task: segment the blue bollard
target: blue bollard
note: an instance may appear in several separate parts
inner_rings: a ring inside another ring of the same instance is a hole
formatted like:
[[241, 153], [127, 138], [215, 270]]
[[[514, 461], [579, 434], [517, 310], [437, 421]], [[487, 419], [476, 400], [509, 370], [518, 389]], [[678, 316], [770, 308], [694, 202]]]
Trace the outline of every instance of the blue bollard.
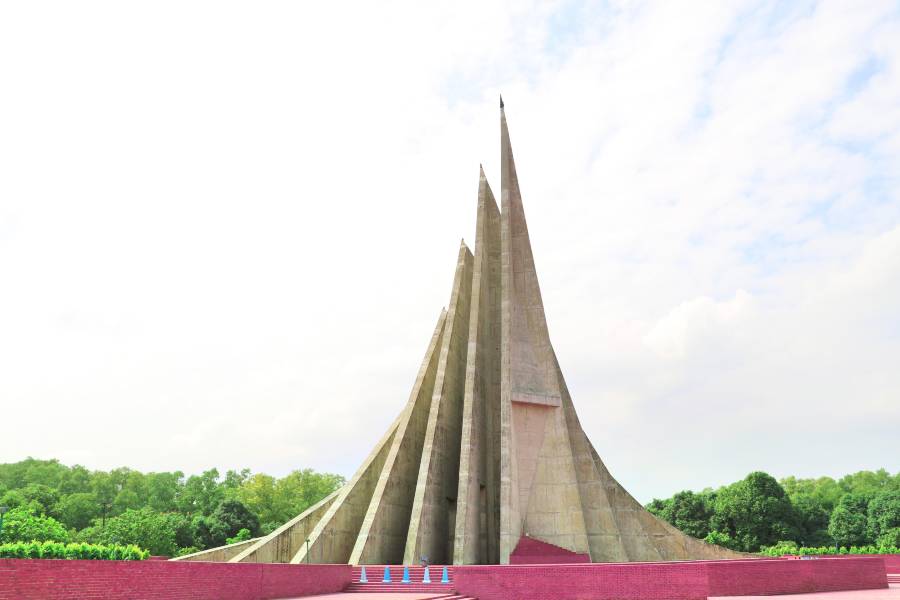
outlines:
[[362, 567], [361, 575], [359, 581], [361, 583], [368, 583], [366, 571], [365, 566]]
[[410, 579], [409, 568], [408, 566], [404, 566], [403, 574], [402, 583], [410, 583]]
[[429, 571], [429, 567], [426, 565], [424, 569], [423, 583], [431, 583], [431, 580]]
[[446, 584], [450, 583], [448, 574], [448, 570], [447, 566], [444, 566], [442, 572], [441, 584]]
[[384, 572], [383, 582], [387, 583], [391, 582], [390, 566], [386, 566]]

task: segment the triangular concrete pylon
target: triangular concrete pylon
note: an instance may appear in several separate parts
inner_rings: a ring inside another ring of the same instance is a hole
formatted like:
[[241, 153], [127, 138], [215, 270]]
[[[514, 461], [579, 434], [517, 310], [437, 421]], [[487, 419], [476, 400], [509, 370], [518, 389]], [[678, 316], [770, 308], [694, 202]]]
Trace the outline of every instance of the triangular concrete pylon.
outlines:
[[268, 535], [233, 549], [211, 549], [174, 560], [229, 560], [233, 562], [294, 562], [372, 564], [505, 564], [524, 535], [597, 562], [674, 560], [741, 557], [737, 553], [691, 538], [650, 514], [612, 477], [582, 429], [549, 336], [505, 113], [501, 102], [501, 201], [499, 210], [483, 169], [479, 174], [475, 252], [460, 244], [449, 306], [440, 314], [406, 406], [346, 486]]

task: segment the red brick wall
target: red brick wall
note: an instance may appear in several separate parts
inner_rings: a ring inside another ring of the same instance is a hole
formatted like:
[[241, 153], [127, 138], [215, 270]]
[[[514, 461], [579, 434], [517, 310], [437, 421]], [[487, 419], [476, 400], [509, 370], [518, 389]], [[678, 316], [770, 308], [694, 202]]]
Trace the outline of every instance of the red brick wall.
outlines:
[[[615, 564], [582, 564], [483, 566], [459, 566], [452, 569], [456, 590], [483, 600], [552, 600], [569, 597], [585, 600], [705, 600], [708, 595], [757, 595], [886, 588], [885, 557], [847, 557], [806, 560], [745, 560]], [[27, 560], [0, 559], [0, 600], [266, 600], [340, 591], [352, 581], [350, 565], [300, 565], [146, 561], [137, 562], [97, 561]]]
[[707, 596], [762, 595], [844, 590], [886, 588], [887, 582], [883, 562], [877, 558], [849, 558], [784, 561], [777, 559], [762, 559], [653, 563], [603, 563], [524, 566], [458, 566], [453, 569], [454, 585], [459, 592], [485, 600], [552, 600], [569, 597], [584, 600], [706, 600]]
[[900, 573], [900, 555], [881, 555], [880, 558], [882, 558], [886, 567], [886, 571], [889, 573]]
[[551, 564], [574, 563], [590, 563], [590, 555], [577, 553], [530, 537], [522, 536], [515, 549], [510, 555], [510, 564]]
[[149, 561], [88, 561], [0, 559], [0, 600], [85, 600], [92, 599], [115, 600], [266, 600], [340, 591], [351, 582], [351, 566], [343, 565], [229, 564], [225, 563]]
[[703, 563], [654, 563], [578, 564], [527, 566], [458, 566], [453, 569], [454, 584], [459, 593], [485, 600], [557, 600], [561, 598], [577, 598], [581, 600], [706, 600], [706, 579]]
[[792, 594], [846, 590], [887, 588], [887, 581], [883, 562], [876, 558], [859, 557], [855, 558], [822, 558], [807, 560], [763, 560], [711, 561], [707, 565], [710, 596], [764, 595]]

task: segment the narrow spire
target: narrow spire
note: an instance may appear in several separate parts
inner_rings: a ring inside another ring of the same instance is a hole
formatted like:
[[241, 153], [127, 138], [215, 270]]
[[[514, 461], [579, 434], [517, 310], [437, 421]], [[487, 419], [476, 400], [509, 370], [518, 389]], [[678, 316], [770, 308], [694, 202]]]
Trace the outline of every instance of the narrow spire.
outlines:
[[502, 98], [502, 94], [500, 94], [500, 106], [501, 110], [504, 109], [504, 103]]

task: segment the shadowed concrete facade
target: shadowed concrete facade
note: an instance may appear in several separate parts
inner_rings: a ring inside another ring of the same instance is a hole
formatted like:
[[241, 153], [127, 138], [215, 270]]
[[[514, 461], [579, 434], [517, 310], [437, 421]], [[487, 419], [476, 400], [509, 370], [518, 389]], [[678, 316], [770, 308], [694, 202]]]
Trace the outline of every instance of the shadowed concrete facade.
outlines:
[[351, 480], [341, 489], [265, 537], [246, 542], [237, 550], [212, 549], [180, 560], [226, 560], [230, 562], [293, 562], [373, 564], [417, 563], [424, 557], [436, 564], [506, 564], [523, 536], [602, 562], [654, 561], [741, 557], [736, 553], [689, 537], [646, 511], [610, 474], [581, 427], [550, 340], [505, 115], [501, 101], [501, 202], [499, 208], [482, 169], [479, 176], [475, 252], [461, 242], [449, 304], [439, 317], [406, 406]]

